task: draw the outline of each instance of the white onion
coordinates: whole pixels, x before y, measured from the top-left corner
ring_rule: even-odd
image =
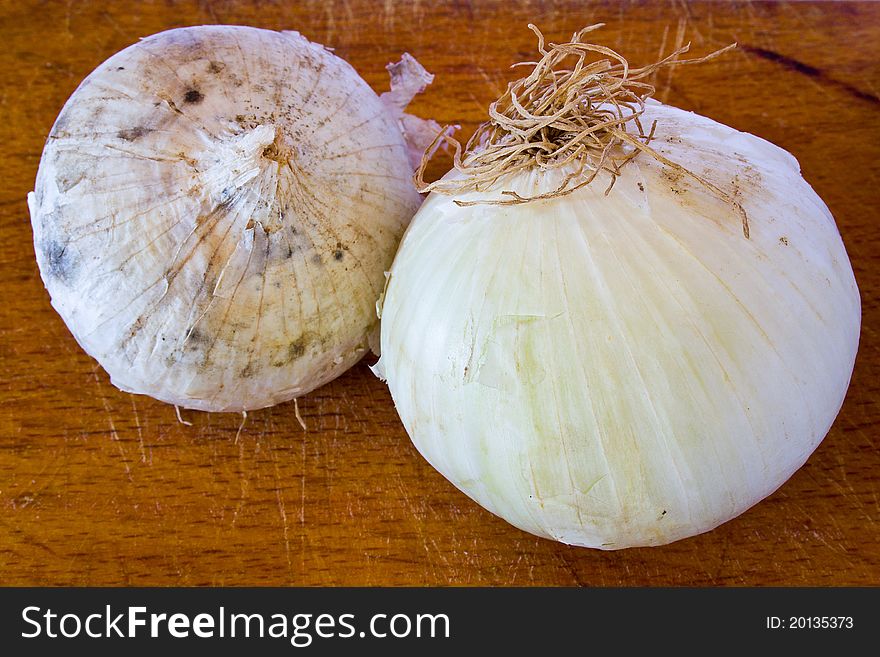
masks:
[[[432,78],[409,55],[391,69],[395,88],[380,99],[345,61],[297,34],[226,25],[171,30],[145,39],[110,58],[87,77],[65,105],[47,140],[30,206],[39,266],[55,307],[83,348],[101,363],[117,387],[194,409],[237,411],[258,408],[302,395],[339,375],[362,357],[376,323],[374,304],[402,232],[421,201],[411,180],[412,170],[403,131],[420,127],[417,119],[402,115],[402,107]]]
[[[745,239],[735,206],[646,155],[629,162],[606,197],[607,174],[567,196],[509,206],[479,204],[460,208],[454,201],[497,199],[503,189],[531,197],[555,189],[569,169],[514,172],[479,192],[429,196],[406,233],[392,268],[382,308],[380,372],[384,375],[408,434],[427,460],[468,496],[521,529],[566,543],[608,549],[662,544],[712,529],[771,494],[798,469],[826,435],[844,399],[857,351],[861,303],[851,267],[831,213],[802,177],[794,157],[766,141],[674,107],[651,103],[645,109],[644,126],[657,119],[658,137],[651,145],[661,154],[721,188],[730,189],[747,213],[751,236]]]

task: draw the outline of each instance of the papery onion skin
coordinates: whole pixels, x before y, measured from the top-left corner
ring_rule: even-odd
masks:
[[[456,206],[453,197],[432,193],[414,218],[395,259],[382,308],[380,375],[385,377],[406,429],[421,454],[450,481],[481,505],[527,532],[570,544],[605,549],[659,545],[704,532],[738,515],[777,489],[801,466],[825,436],[841,406],[852,374],[860,327],[860,299],[851,266],[831,213],[800,174],[796,159],[773,144],[691,113],[651,102],[643,122],[658,121],[658,139],[651,145],[666,157],[734,194],[748,214],[751,238],[745,239],[737,209],[655,160],[642,155],[625,166],[606,197],[607,176],[565,197],[513,206]],[[564,173],[526,172],[506,177],[491,189],[459,195],[460,200],[499,199],[504,189],[531,196],[556,187]]]
[[[117,387],[190,408],[214,411],[245,411],[295,398],[338,376],[361,358],[376,324],[374,304],[402,233],[421,200],[414,187],[398,110],[379,98],[346,62],[296,33],[232,26],[204,26],[172,30],[151,36],[111,57],[86,78],[62,110],[47,141],[33,194],[29,198],[38,264],[53,304],[83,348],[100,362]]]

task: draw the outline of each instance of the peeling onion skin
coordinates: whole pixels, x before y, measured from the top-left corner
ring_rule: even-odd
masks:
[[[375,303],[402,233],[421,201],[414,188],[399,116],[343,60],[298,34],[232,26],[205,26],[170,30],[145,39],[111,57],[86,78],[61,111],[45,146],[34,191],[29,197],[37,260],[52,303],[85,351],[98,360],[118,388],[189,408],[211,411],[242,411],[264,407],[303,395],[340,375],[361,358],[376,327]]]
[[[430,195],[408,228],[393,265],[382,308],[380,376],[386,378],[399,414],[416,447],[436,469],[479,504],[525,531],[569,544],[605,549],[660,545],[704,532],[738,515],[777,489],[802,465],[828,432],[843,402],[852,372],[860,330],[860,299],[851,266],[831,213],[800,174],[796,159],[771,143],[683,110],[651,102],[643,125],[658,120],[658,139],[650,144],[669,158],[736,195],[749,215],[750,239],[744,238],[738,213],[696,183],[644,155],[626,165],[609,195],[604,197],[607,176],[564,198],[512,206],[455,206],[452,196]],[[525,196],[553,189],[562,178],[526,171],[512,175],[492,189],[461,195],[460,200],[492,199],[511,189]]]

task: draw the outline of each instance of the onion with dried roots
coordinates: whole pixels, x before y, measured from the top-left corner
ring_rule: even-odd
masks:
[[[362,357],[376,323],[374,306],[401,235],[421,201],[412,181],[412,147],[421,155],[427,123],[403,113],[404,105],[432,79],[409,54],[391,67],[392,91],[378,97],[347,62],[296,33],[232,26],[206,26],[171,30],[149,37],[114,55],[89,75],[66,103],[50,133],[29,202],[38,264],[53,304],[83,348],[100,362],[118,388],[186,407],[212,411],[244,411],[295,398],[338,376]]]
[[[404,425],[421,454],[449,480],[484,507],[526,531],[570,544],[607,549],[663,544],[711,529],[738,515],[779,487],[801,466],[826,435],[844,399],[853,368],[860,328],[860,301],[851,266],[831,213],[801,175],[796,159],[773,144],[698,115],[652,101],[653,88],[645,79],[660,67],[686,63],[677,52],[655,65],[633,70],[617,52],[582,42],[587,28],[567,43],[546,46],[539,33],[540,60],[490,108],[490,121],[482,125],[446,177],[422,188],[431,192],[405,234],[391,270],[381,309],[381,359],[375,371],[386,378]]]

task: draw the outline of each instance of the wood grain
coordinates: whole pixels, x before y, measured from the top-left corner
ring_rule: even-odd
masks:
[[[314,0],[303,2],[0,2],[0,291],[0,583],[72,585],[424,585],[827,585],[880,583],[880,436],[880,255],[876,211],[880,173],[880,4],[526,2]],[[525,24],[535,21],[554,39],[600,19],[609,23],[598,38],[642,64],[690,39],[697,54],[737,40],[738,50],[708,65],[668,70],[659,76],[659,98],[769,139],[795,154],[806,176],[834,213],[855,267],[864,303],[862,345],[848,399],[830,434],[806,465],[770,499],[711,533],[665,547],[608,553],[568,547],[522,533],[473,504],[427,465],[411,445],[394,411],[387,388],[362,365],[299,402],[309,432],[300,430],[290,404],[252,413],[236,442],[241,416],[187,413],[192,428],[178,423],[172,406],[114,390],[104,372],[80,350],[50,305],[36,269],[25,195],[31,191],[44,139],[63,103],[82,78],[105,58],[144,35],[168,28],[201,23],[235,23],[298,31],[334,48],[378,90],[386,88],[385,64],[407,49],[437,75],[436,82],[414,105],[415,112],[473,130],[510,75],[508,64],[530,57],[535,43]]]

